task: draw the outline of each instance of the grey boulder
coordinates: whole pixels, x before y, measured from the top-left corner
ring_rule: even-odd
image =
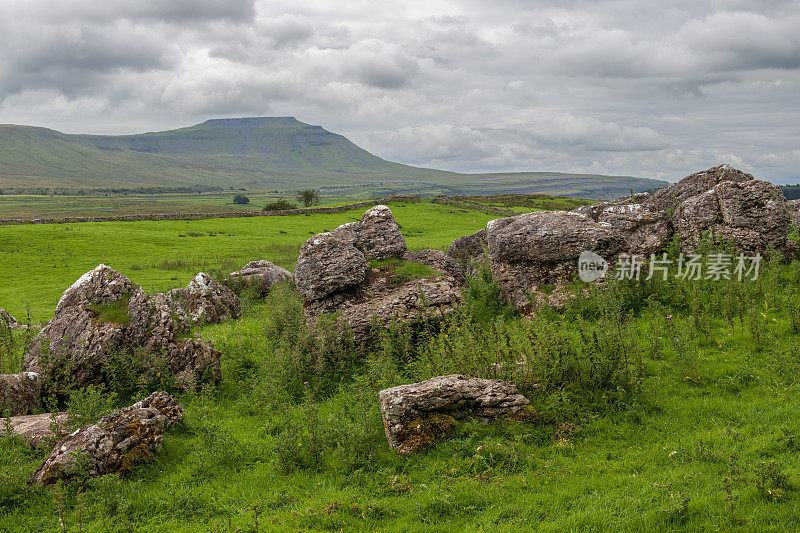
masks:
[[[262,297],[268,294],[272,285],[282,280],[294,280],[293,273],[274,264],[266,260],[249,261],[243,268],[238,271],[232,272],[228,275],[227,280],[229,285],[254,288]]]
[[[160,450],[165,432],[182,420],[184,409],[169,393],[155,392],[145,399],[128,407],[120,409],[102,418],[95,424],[85,426],[77,430],[58,443],[50,454],[30,477],[29,483],[47,485],[79,475],[98,476],[114,473],[126,473],[139,464],[153,459],[155,453]]]
[[[55,387],[66,387],[66,381],[77,387],[104,383],[102,368],[111,353],[139,353],[155,363],[165,356],[169,371],[179,377],[179,384],[190,388],[197,382],[209,380],[216,381],[220,377],[219,354],[210,343],[185,335],[195,324],[216,322],[225,318],[240,316],[240,302],[233,292],[202,273],[197,275],[186,288],[150,295],[122,274],[103,264],[84,275],[65,291],[57,306],[54,316],[34,339],[23,360],[23,369],[43,374]]]
[[[476,378],[459,375],[447,375],[432,378],[422,382],[397,386],[379,392],[382,417],[389,446],[399,454],[408,455],[425,447],[438,437],[444,436],[456,420],[471,416],[491,420],[503,415],[512,414],[529,404],[529,400],[519,393],[513,383],[501,380]]]
[[[40,402],[41,384],[40,375],[34,372],[22,372],[15,374],[0,374],[0,414],[7,416],[27,415],[38,411],[40,407]]]

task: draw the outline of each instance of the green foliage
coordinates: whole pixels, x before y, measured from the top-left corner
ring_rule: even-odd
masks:
[[[532,523],[544,530],[793,530],[800,527],[796,510],[800,395],[800,262],[765,261],[758,281],[613,281],[598,287],[574,284],[575,297],[562,309],[540,308],[534,316],[520,317],[507,307],[485,272],[469,279],[464,304],[442,323],[411,327],[385,324],[373,345],[358,349],[328,316],[315,326],[306,323],[302,302],[290,282],[279,283],[265,299],[244,299],[242,320],[203,326],[200,332],[222,352],[223,380],[218,387],[192,393],[175,391],[186,410],[185,423],[166,435],[161,452],[126,476],[89,479],[52,490],[28,486],[26,480],[47,451],[30,451],[16,439],[0,438],[0,530],[54,531],[61,527],[94,531],[220,531],[291,530],[529,530]],[[419,453],[403,458],[388,450],[377,397],[380,389],[452,372],[513,380],[533,405],[494,424],[461,420]],[[167,225],[171,236],[192,231],[217,234],[217,254],[199,253],[204,237],[190,240],[197,248],[179,263],[172,250],[138,251],[138,282],[150,284],[187,274],[174,284],[184,284],[200,263],[207,272],[217,259],[221,273],[239,256],[227,249],[220,230],[253,234],[249,260],[263,253],[256,243],[265,236],[296,241],[360,215],[356,212],[339,217],[284,217],[275,228],[241,220],[235,225]],[[135,355],[113,355],[102,369],[117,406],[130,404],[154,388],[168,387]],[[452,239],[424,209],[469,227],[480,213],[449,215],[443,207],[422,203],[426,209],[396,208],[414,219],[402,222],[411,246],[445,245]],[[107,409],[100,390],[82,391],[86,411]],[[30,260],[30,271],[44,280],[54,268]],[[0,256],[13,268],[30,249]],[[147,267],[168,259],[172,271]]]
[[[296,200],[300,203],[307,208],[317,205],[321,202],[321,197],[318,191],[311,189],[306,189],[304,190],[298,190],[296,196]]]
[[[439,274],[437,271],[428,266],[408,260],[393,258],[374,260],[369,260],[369,267],[379,272],[370,271],[370,275],[390,278],[394,285],[399,285],[406,282]]]
[[[279,200],[265,204],[262,210],[265,211],[274,211],[291,210],[299,208],[296,204],[284,200]]]
[[[246,195],[242,194],[236,194],[233,199],[233,204],[244,205],[250,203],[250,200]]]
[[[85,388],[70,391],[69,398],[65,410],[68,415],[68,426],[70,432],[88,424],[92,424],[105,415],[113,411],[115,403],[115,398],[113,393],[109,393],[103,386],[90,385]]]
[[[91,303],[85,308],[90,312],[92,319],[98,322],[118,325],[119,326],[127,326],[130,322],[130,316],[128,312],[128,308],[130,301],[130,295],[126,295],[119,298],[119,299],[109,303]]]

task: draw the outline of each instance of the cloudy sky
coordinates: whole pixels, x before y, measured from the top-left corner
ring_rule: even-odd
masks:
[[[213,117],[290,116],[344,135],[377,155],[400,162],[460,171],[556,171],[625,174],[674,180],[691,172],[725,162],[776,182],[800,182],[800,3],[796,0],[583,0],[336,1],[272,0],[0,0],[0,123],[40,125],[72,133],[131,133],[187,126]]]

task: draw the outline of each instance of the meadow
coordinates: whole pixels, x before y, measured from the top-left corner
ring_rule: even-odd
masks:
[[[800,384],[800,262],[774,259],[764,264],[756,281],[612,281],[558,309],[543,308],[535,317],[520,318],[506,307],[484,273],[470,280],[464,306],[445,324],[417,330],[389,326],[376,344],[364,351],[305,326],[301,302],[289,283],[278,287],[263,301],[245,294],[243,319],[200,328],[222,353],[223,381],[216,387],[178,396],[186,409],[185,423],[169,434],[157,459],[125,477],[109,476],[46,488],[26,486],[25,481],[44,456],[13,439],[0,439],[0,531],[619,531],[710,530],[783,531],[800,529]],[[47,317],[64,287],[102,260],[151,290],[184,285],[199,267],[209,270],[264,257],[291,268],[297,248],[308,235],[357,218],[361,213],[273,218],[2,227],[2,304],[17,311],[29,304],[33,315]],[[513,379],[532,402],[534,415],[489,425],[476,421],[461,424],[450,437],[413,456],[400,458],[387,447],[377,403],[378,389],[452,372]],[[492,214],[426,203],[391,205],[411,248],[444,248],[454,238],[483,227]],[[80,390],[65,408],[94,417],[143,395],[144,390]],[[25,340],[22,332],[5,345],[6,361],[16,361]],[[524,360],[520,373],[498,374],[498,368],[514,368]],[[6,288],[8,275],[23,288],[16,292]],[[588,288],[575,283],[578,295]]]
[[[359,219],[364,209],[334,214],[164,221],[108,222],[0,226],[0,306],[19,318],[26,317],[29,306],[33,323],[49,320],[62,293],[81,275],[101,263],[109,265],[143,286],[148,292],[159,292],[186,285],[197,272],[206,271],[213,275],[226,274],[255,259],[267,259],[285,268],[293,269],[300,246],[309,236]],[[453,239],[479,230],[498,215],[482,211],[433,204],[426,201],[417,203],[391,203],[390,207],[403,230],[410,250],[428,248],[445,249]]]

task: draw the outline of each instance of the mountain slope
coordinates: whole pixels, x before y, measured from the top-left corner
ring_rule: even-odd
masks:
[[[444,188],[453,192],[544,192],[595,197],[606,197],[626,193],[629,189],[644,190],[664,186],[664,182],[628,177],[547,173],[464,174],[409,166],[384,160],[355,145],[345,137],[289,117],[264,117],[260,118],[214,119],[190,127],[167,131],[118,136],[66,134],[49,129],[29,126],[0,125],[0,188],[23,187],[76,187],[207,186],[242,187],[253,189],[284,189],[365,185],[373,183],[402,182],[417,190]]]

